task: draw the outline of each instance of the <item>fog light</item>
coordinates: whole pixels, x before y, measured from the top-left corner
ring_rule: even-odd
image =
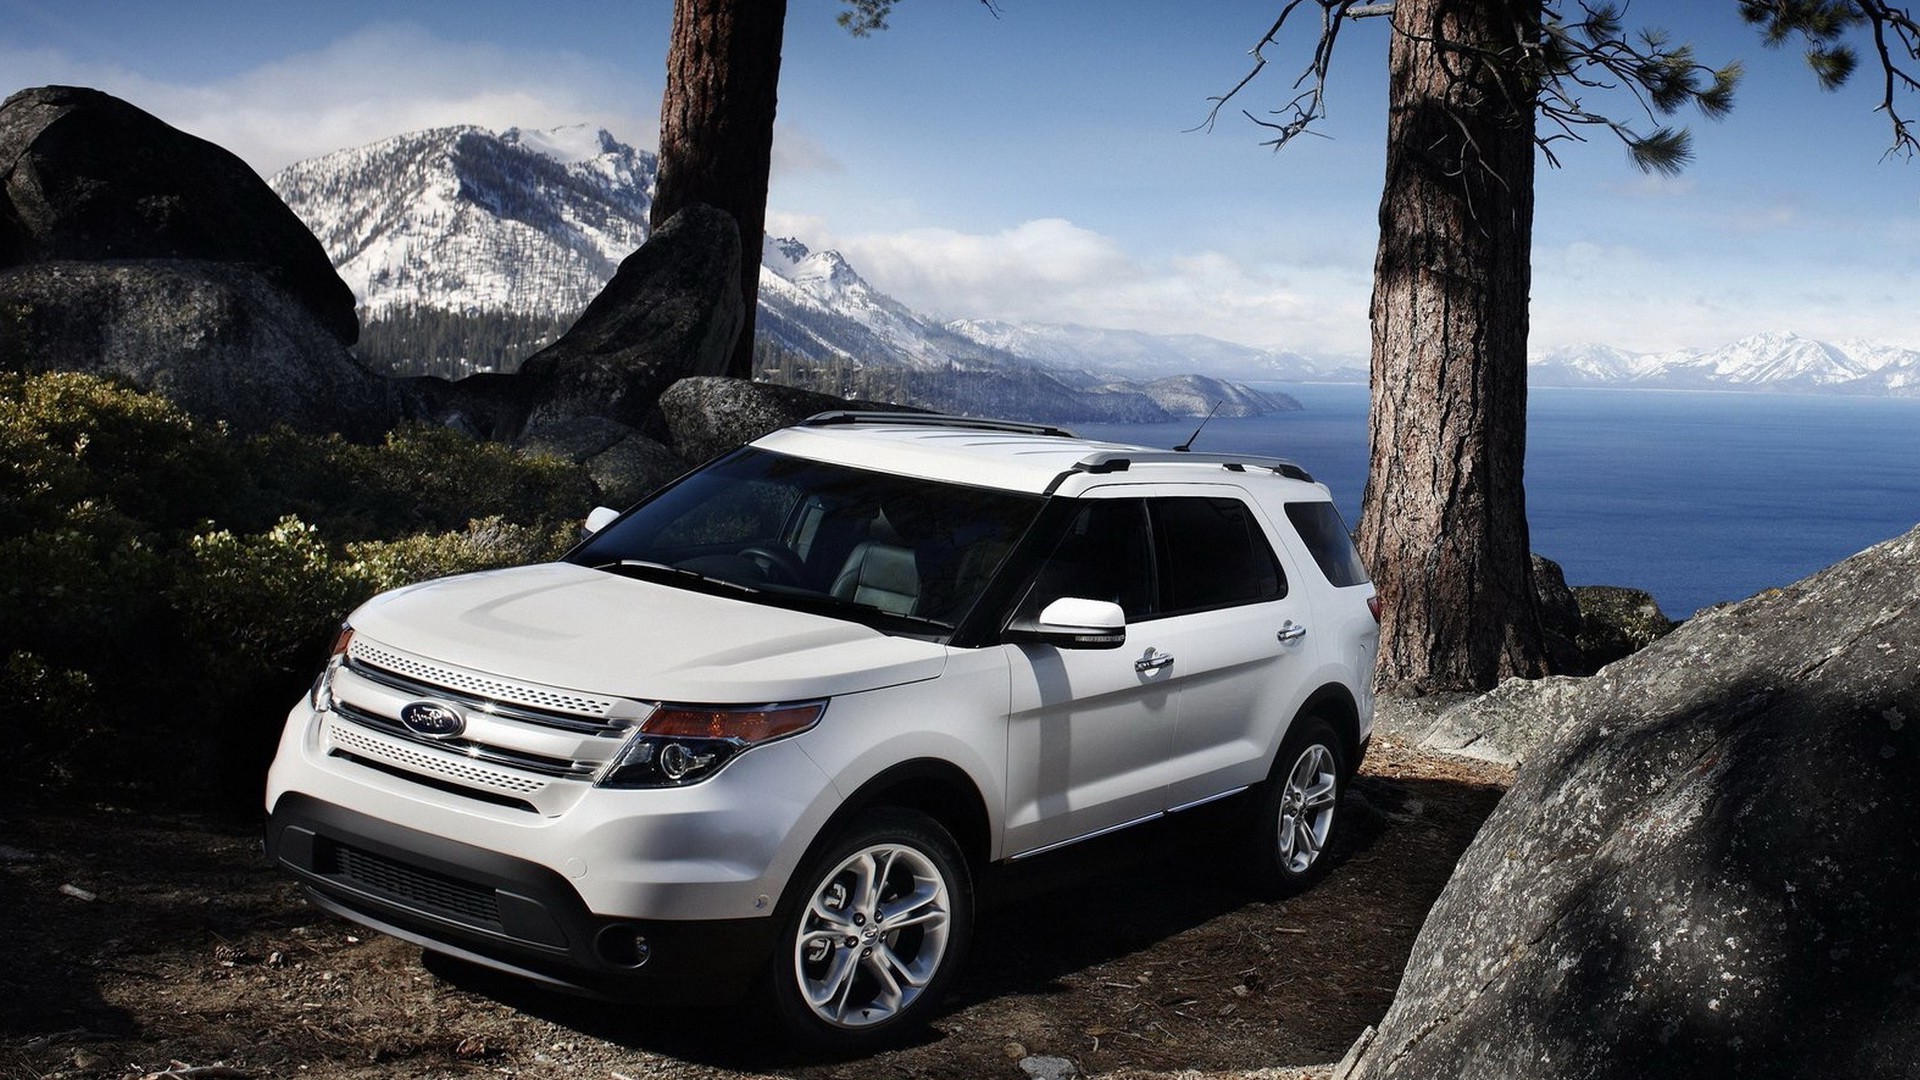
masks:
[[[613,925],[604,929],[597,938],[598,951],[604,960],[617,966],[629,968],[639,968],[647,963],[651,955],[651,945],[637,927],[625,925]]]

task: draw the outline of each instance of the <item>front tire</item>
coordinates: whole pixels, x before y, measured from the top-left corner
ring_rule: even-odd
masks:
[[[884,807],[857,817],[806,865],[790,887],[798,891],[784,925],[768,982],[776,1013],[786,1031],[804,1044],[839,1049],[866,1048],[889,1041],[924,1021],[949,984],[969,942],[973,913],[973,888],[968,867],[951,835],[935,820],[916,811]]]
[[[1328,851],[1340,822],[1340,803],[1348,777],[1343,745],[1327,721],[1311,716],[1297,720],[1283,743],[1272,772],[1257,794],[1250,839],[1251,871],[1256,887],[1269,896],[1289,896],[1305,890],[1326,873],[1329,863]]]

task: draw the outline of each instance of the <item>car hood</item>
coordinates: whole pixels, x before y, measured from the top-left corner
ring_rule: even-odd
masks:
[[[939,644],[887,635],[858,623],[631,579],[571,564],[553,563],[439,579],[387,593],[366,603],[350,617],[357,634],[429,660],[521,681],[605,695],[693,703],[769,703],[826,697],[934,678],[944,669],[947,649]]]

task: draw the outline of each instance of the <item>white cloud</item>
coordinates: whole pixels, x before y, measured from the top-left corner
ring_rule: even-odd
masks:
[[[657,131],[658,85],[648,86],[620,68],[576,54],[446,40],[410,23],[372,25],[312,51],[296,54],[227,79],[200,85],[168,84],[110,65],[79,62],[54,50],[0,50],[0,66],[23,86],[59,83],[93,86],[123,98],[177,127],[223,145],[265,175],[297,160],[415,130],[454,124],[475,124],[496,129],[588,123],[606,127],[624,140],[651,147]]]
[[[775,140],[772,149],[771,174],[776,181],[782,177],[815,174],[837,175],[847,172],[844,164],[823,144],[804,133],[793,130],[791,126],[776,122]]]
[[[1157,259],[1141,258],[1112,237],[1059,218],[1034,219],[995,233],[970,233],[948,228],[924,228],[835,238],[819,219],[776,214],[769,218],[815,248],[836,247],[876,286],[917,309],[943,316],[1076,324],[1162,333],[1198,333],[1254,345],[1280,345],[1305,351],[1352,352],[1366,349],[1367,274],[1321,269],[1303,275],[1294,268],[1252,265],[1219,252],[1185,252]]]
[[[1536,260],[1531,318],[1531,349],[1536,352],[1591,340],[1645,352],[1690,347],[1715,347],[1767,329],[1790,330],[1822,341],[1861,338],[1896,345],[1920,346],[1899,277],[1869,266],[1854,269],[1829,263],[1805,265],[1786,272],[1653,257],[1630,248],[1578,243]]]

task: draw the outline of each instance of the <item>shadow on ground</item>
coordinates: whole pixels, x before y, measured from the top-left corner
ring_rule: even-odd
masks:
[[[863,1062],[866,1068],[931,1077],[978,1077],[983,1062],[1000,1062],[1013,1051],[1069,1056],[1090,1072],[1129,1068],[1225,1070],[1334,1061],[1388,1006],[1415,935],[1456,860],[1503,790],[1486,779],[1406,777],[1371,773],[1359,777],[1331,874],[1311,892],[1279,903],[1256,899],[1242,882],[1234,841],[1240,804],[1221,804],[988,873],[983,881],[972,957],[942,1015],[918,1041]],[[444,979],[575,1031],[635,1050],[720,1069],[810,1077],[841,1076],[850,1059],[797,1055],[737,1010],[654,1009],[589,1002],[548,992],[466,965],[436,960],[429,966]]]
[[[560,995],[457,962],[421,958],[418,950],[316,913],[261,857],[249,831],[94,811],[0,818],[0,846],[29,857],[0,863],[0,899],[18,927],[0,947],[0,1075],[118,1075],[137,1062],[146,1070],[221,1062],[254,1076],[417,1077],[496,1068],[535,1074],[709,1078],[719,1070],[800,1077],[897,1075],[959,1080],[1014,1071],[1010,1058],[1032,1053],[1069,1057],[1085,1072],[1243,1069],[1334,1061],[1387,1007],[1419,926],[1461,852],[1499,797],[1506,777],[1487,767],[1377,746],[1347,803],[1346,831],[1329,876],[1309,893],[1280,903],[1254,899],[1241,885],[1230,837],[1236,807],[1225,803],[986,875],[971,960],[949,1001],[920,1041],[860,1060],[800,1056],[781,1047],[746,1005],[698,1009],[606,1004]],[[67,882],[97,897],[88,902],[58,890]]]

